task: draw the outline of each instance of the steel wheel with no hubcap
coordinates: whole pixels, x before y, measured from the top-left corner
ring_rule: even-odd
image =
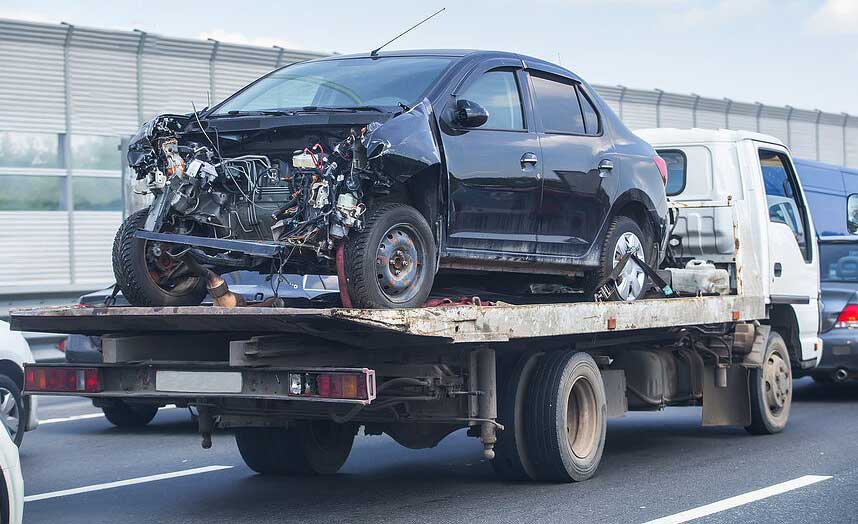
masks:
[[[580,459],[586,459],[598,444],[597,431],[597,403],[592,384],[585,377],[579,377],[572,386],[568,399],[566,414],[566,425],[568,444],[573,454]]]
[[[617,290],[618,297],[623,300],[628,301],[635,300],[640,294],[645,282],[646,275],[641,267],[630,259],[626,264],[618,277]],[[626,232],[621,235],[616,244],[613,256],[613,267],[615,267],[626,253],[632,253],[638,257],[641,261],[646,261],[643,247],[639,238],[633,232]]]
[[[773,352],[769,357],[764,364],[763,375],[766,404],[772,415],[777,416],[781,414],[791,395],[791,378],[789,370],[786,363],[778,353]]]
[[[426,249],[419,235],[407,224],[396,224],[385,232],[379,245],[376,259],[377,281],[379,288],[386,298],[395,303],[403,303],[409,301],[419,292],[422,282],[425,277],[423,270]]]

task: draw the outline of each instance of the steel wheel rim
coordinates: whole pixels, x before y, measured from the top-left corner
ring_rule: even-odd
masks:
[[[573,384],[567,400],[566,419],[566,431],[567,443],[573,455],[579,459],[586,459],[592,454],[597,445],[598,413],[595,390],[592,384],[584,377],[578,377]]]
[[[622,300],[629,301],[635,300],[640,294],[643,288],[646,276],[644,271],[638,264],[629,259],[617,278],[617,294]],[[619,238],[614,248],[612,268],[617,266],[621,259],[628,253],[632,253],[638,257],[641,261],[646,261],[643,245],[637,235],[631,232],[625,232]]]
[[[0,386],[0,422],[9,434],[10,438],[14,441],[20,429],[20,412],[15,397],[11,391]]]
[[[157,243],[151,244],[147,241],[144,241],[144,262],[146,266],[148,276],[151,282],[166,293],[175,296],[181,296],[186,294],[190,291],[195,288],[199,280],[200,276],[187,276],[178,278],[172,287],[164,287],[161,282],[160,273],[165,269],[159,266],[159,262],[163,267],[163,262],[171,258],[167,254],[172,244]],[[179,260],[171,259],[172,263],[178,266],[183,263]],[[157,248],[161,251],[160,255],[154,253],[157,244]]]
[[[389,228],[382,236],[377,250],[376,263],[376,281],[379,291],[390,301],[394,303],[406,303],[412,299],[418,294],[425,277],[424,273],[426,250],[425,242],[416,230],[408,224],[400,223]]]
[[[788,406],[792,391],[792,383],[790,371],[788,365],[778,351],[773,351],[763,365],[763,384],[766,407],[773,416],[777,417],[783,414],[784,410]]]

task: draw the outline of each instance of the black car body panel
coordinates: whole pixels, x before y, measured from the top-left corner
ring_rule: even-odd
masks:
[[[660,263],[667,231],[667,208],[663,182],[652,147],[632,133],[589,85],[572,72],[551,63],[513,53],[445,50],[383,53],[373,59],[366,55],[338,56],[312,61],[381,60],[396,57],[447,57],[448,64],[414,107],[386,107],[357,111],[324,111],[313,107],[267,114],[231,114],[221,109],[253,84],[202,114],[180,120],[177,140],[213,146],[221,158],[263,154],[283,161],[283,155],[319,142],[333,147],[362,126],[362,139],[377,171],[405,189],[385,188],[408,195],[436,232],[441,267],[493,270],[524,270],[573,276],[598,265],[603,239],[614,215],[629,215],[649,234],[651,259]],[[482,76],[489,72],[508,73],[515,83],[521,104],[520,129],[466,128],[456,125],[457,103]],[[582,134],[554,132],[540,119],[533,83],[535,77],[576,89],[581,104],[586,99],[595,110],[597,123],[591,131]],[[314,263],[304,260],[286,269],[314,273],[330,269],[324,259]],[[136,166],[142,161],[137,144],[132,144],[128,159]],[[272,225],[261,217],[258,232]],[[137,141],[147,141],[145,126]],[[267,265],[255,259],[258,271]],[[147,222],[147,229],[157,229],[156,224]]]

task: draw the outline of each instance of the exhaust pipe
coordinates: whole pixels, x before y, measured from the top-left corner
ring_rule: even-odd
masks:
[[[839,382],[843,382],[849,378],[849,374],[846,369],[842,368],[838,368],[834,373],[834,377],[835,381]]]
[[[190,253],[184,256],[184,261],[192,271],[201,277],[206,279],[207,290],[212,297],[214,306],[229,307],[245,307],[247,304],[243,296],[232,292],[223,278],[213,271],[200,265]]]

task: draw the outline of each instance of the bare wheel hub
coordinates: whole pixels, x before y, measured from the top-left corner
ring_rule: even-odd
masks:
[[[567,403],[566,426],[567,442],[573,454],[580,459],[585,459],[592,454],[593,450],[598,444],[598,410],[595,391],[590,381],[583,377],[579,377],[572,386]]]
[[[411,227],[405,224],[399,224],[390,228],[383,236],[379,245],[376,258],[377,282],[382,292],[391,300],[397,302],[404,302],[409,300],[417,293],[422,277],[422,257],[425,253],[425,248],[418,236]]]
[[[782,357],[776,353],[772,353],[764,364],[763,374],[766,402],[771,412],[776,415],[780,413],[784,408],[791,394],[791,379],[789,370],[786,363]]]
[[[646,276],[642,268],[630,258],[617,278],[617,293],[622,300],[631,301],[638,297],[644,285]],[[643,247],[639,238],[633,232],[626,232],[621,235],[616,244],[613,256],[613,263],[612,267],[616,267],[619,262],[626,254],[631,253],[638,257],[642,261],[646,261]]]

